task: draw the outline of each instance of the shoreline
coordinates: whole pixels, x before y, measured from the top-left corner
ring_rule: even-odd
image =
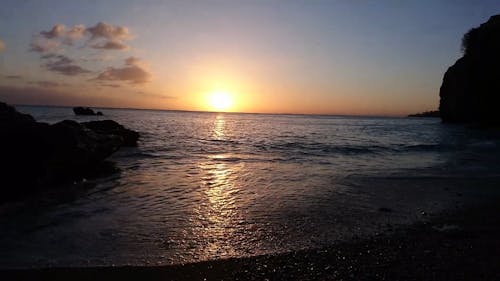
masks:
[[[189,264],[152,267],[143,266],[27,269],[19,270],[0,270],[0,276],[10,279],[23,280],[92,280],[96,279],[115,280],[143,279],[164,280],[282,280],[433,280],[500,280],[498,264],[500,257],[500,208],[497,195],[456,210],[448,210],[422,221],[367,238],[341,242],[319,249],[304,250],[280,254],[207,261]]]

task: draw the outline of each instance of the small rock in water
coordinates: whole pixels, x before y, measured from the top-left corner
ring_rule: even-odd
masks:
[[[96,116],[101,116],[103,115],[102,112],[98,111],[97,113],[92,110],[91,108],[85,107],[75,107],[74,106],[73,111],[75,114],[76,115],[82,115]]]

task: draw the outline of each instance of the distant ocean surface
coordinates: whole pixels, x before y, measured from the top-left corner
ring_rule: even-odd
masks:
[[[110,118],[141,133],[141,138],[137,148],[122,149],[111,157],[121,172],[107,177],[88,181],[90,188],[78,189],[55,200],[52,195],[45,198],[30,199],[28,203],[13,203],[0,206],[0,268],[63,266],[162,265],[232,257],[238,257],[323,247],[344,239],[351,239],[389,230],[394,226],[407,224],[460,203],[463,197],[473,198],[474,183],[479,179],[496,178],[500,171],[498,138],[493,133],[457,125],[447,125],[434,118],[385,118],[183,112],[142,110],[99,109],[106,115],[101,117],[76,117],[70,108],[17,106],[18,111],[31,114],[39,121],[52,123],[67,119],[82,121]]]

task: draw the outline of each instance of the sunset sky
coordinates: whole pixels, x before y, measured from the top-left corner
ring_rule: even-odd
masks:
[[[468,30],[484,22],[492,15],[500,13],[500,1],[266,1],[262,0],[204,1],[46,1],[2,0],[0,10],[0,101],[16,104],[73,105],[189,110],[221,110],[246,112],[379,115],[399,115],[437,109],[439,101],[439,89],[444,72],[461,55],[460,44],[462,35]]]

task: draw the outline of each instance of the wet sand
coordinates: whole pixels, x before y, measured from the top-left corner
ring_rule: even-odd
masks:
[[[192,264],[156,267],[105,267],[83,268],[59,268],[0,271],[1,280],[500,280],[500,210],[499,197],[495,196],[460,209],[450,210],[435,216],[429,215],[427,220],[418,222],[412,225],[390,230],[383,234],[377,234],[372,237],[341,242],[321,249],[299,251],[283,254],[202,262]]]

